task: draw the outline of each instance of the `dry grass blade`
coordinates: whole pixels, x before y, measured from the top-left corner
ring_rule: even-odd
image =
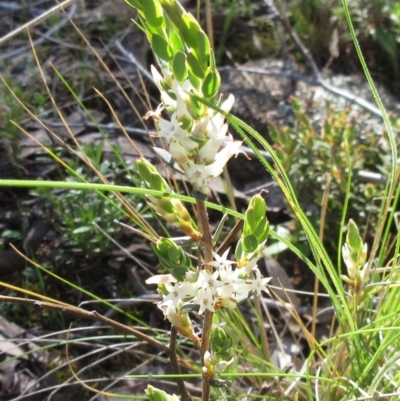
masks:
[[[74,4],[78,0],[65,0],[47,11],[34,19],[24,24],[8,34],[0,38],[0,45],[4,44],[11,39],[22,32],[31,28],[41,23],[46,20],[50,17],[58,12],[63,10],[69,6]]]

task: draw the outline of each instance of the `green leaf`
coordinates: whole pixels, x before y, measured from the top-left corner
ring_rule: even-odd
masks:
[[[265,216],[266,210],[265,200],[263,199],[261,195],[257,194],[259,195],[256,195],[251,199],[250,204],[253,207],[255,215],[256,220],[258,220],[264,216]]]
[[[169,258],[159,257],[161,266],[169,270],[173,270],[175,267],[175,263],[170,260]]]
[[[249,234],[253,233],[257,226],[257,223],[254,210],[252,207],[249,207],[246,212],[245,215],[245,223],[244,228],[243,230],[245,234]]]
[[[151,171],[148,164],[145,159],[140,159],[137,163],[137,167],[139,175],[146,183],[149,183],[150,181]]]
[[[260,242],[260,237],[264,237],[266,231],[268,236],[269,226],[269,225],[265,215],[260,219],[258,220],[256,229],[253,232],[259,240]]]
[[[209,65],[210,70],[213,71],[217,71],[216,68],[216,62],[214,53],[210,50]]]
[[[145,0],[125,0],[126,2],[126,3],[135,8],[139,11],[143,11],[143,1]]]
[[[192,263],[191,259],[188,254],[184,251],[182,249],[183,253],[183,258],[181,262],[181,265],[186,267],[188,269],[192,268]]]
[[[361,251],[363,247],[363,242],[359,234],[359,231],[357,226],[354,221],[351,219],[349,220],[347,238],[347,242],[352,249],[352,250],[357,251]]]
[[[164,391],[156,388],[150,385],[149,384],[147,388],[145,391],[151,401],[179,401],[178,397],[174,395],[170,395]]]
[[[158,204],[158,205],[163,211],[164,212],[168,214],[175,214],[176,211],[174,205],[171,201],[171,198],[165,197],[163,198],[161,198]]]
[[[160,2],[164,11],[170,19],[175,26],[176,26],[179,30],[182,23],[182,16],[185,12],[185,10],[178,1],[174,0],[160,0]]]
[[[244,250],[248,253],[252,253],[252,252],[256,251],[257,248],[259,244],[257,238],[254,234],[252,234],[245,236],[243,239],[243,246]]]
[[[259,244],[261,244],[265,242],[268,238],[269,234],[269,225],[267,222],[267,226],[264,232],[259,236],[257,236],[257,237]]]
[[[208,66],[208,64],[210,60],[210,54],[211,52],[210,43],[207,35],[202,30],[198,32],[197,48],[193,48],[193,50],[198,58],[201,62],[203,64]]]
[[[165,61],[169,61],[173,58],[173,53],[172,49],[168,43],[164,38],[157,34],[153,34],[151,40],[152,48],[155,54],[161,59]]]
[[[182,82],[187,78],[188,72],[186,65],[186,56],[183,52],[179,51],[175,54],[172,64],[172,68],[175,78],[180,82]]]
[[[174,53],[178,51],[182,51],[182,53],[185,49],[185,47],[180,36],[179,35],[176,31],[171,29],[168,34],[168,39],[169,43],[172,48]]]
[[[217,93],[219,89],[221,80],[220,81],[220,76],[218,72],[210,71],[207,75],[203,83],[201,88],[203,96],[207,99],[209,99],[214,98]]]
[[[181,267],[176,267],[173,269],[172,269],[171,273],[174,278],[181,282],[185,280],[185,275],[188,270],[189,269],[185,266],[179,266]]]
[[[197,21],[192,14],[188,13],[183,13],[180,27],[180,32],[183,38],[186,45],[194,49],[198,49],[198,36],[201,29]]]
[[[180,264],[181,258],[181,254],[183,251],[179,246],[179,248],[175,246],[170,246],[172,247],[168,248],[168,257],[170,261],[176,264]]]
[[[73,234],[79,234],[88,232],[92,230],[92,227],[88,226],[82,226],[72,231]]]
[[[151,189],[155,190],[164,191],[165,189],[164,179],[162,178],[158,172],[153,172],[150,174],[150,178],[148,182],[148,183]]]
[[[198,119],[202,116],[204,109],[204,104],[198,101],[198,100],[191,96],[191,102],[190,106],[188,110],[191,114],[194,119]]]
[[[200,89],[202,82],[198,77],[193,74],[191,70],[189,68],[188,73],[189,80],[192,85],[195,89]]]
[[[187,56],[187,63],[190,70],[196,77],[201,79],[202,81],[205,77],[207,66],[205,69],[201,64],[194,54],[195,53],[189,53]]]
[[[155,28],[159,28],[164,24],[165,26],[165,24],[162,7],[161,6],[157,0],[147,0],[143,1],[143,9],[144,15],[148,24],[152,27]]]
[[[243,257],[245,256],[243,250],[243,239],[239,240],[236,246],[235,251],[235,259],[237,262],[242,261]]]
[[[230,380],[217,379],[213,379],[209,381],[211,387],[218,388],[225,388],[232,384],[232,381]]]

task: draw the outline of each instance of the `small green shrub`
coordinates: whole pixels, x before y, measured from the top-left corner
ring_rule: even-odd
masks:
[[[400,7],[397,0],[354,0],[347,1],[355,31],[362,48],[366,50],[364,56],[367,60],[367,64],[380,71],[384,71],[397,81],[399,77],[398,68],[400,58],[398,50],[400,39]],[[288,15],[295,29],[305,40],[313,55],[320,65],[324,66],[337,47],[338,52],[348,59],[351,54],[356,62],[356,58],[352,47],[347,46],[351,41],[343,9],[341,0],[293,0],[289,2]],[[343,63],[339,62],[337,67],[343,70]],[[337,42],[334,36],[335,31],[338,35]]]
[[[56,216],[57,225],[66,241],[66,246],[77,247],[89,259],[97,255],[105,254],[116,246],[100,231],[94,226],[94,222],[110,236],[118,241],[122,231],[120,226],[116,224],[115,220],[122,221],[125,217],[121,203],[116,194],[110,192],[102,194],[94,191],[74,190],[60,191],[56,192],[48,188],[40,188],[35,192],[40,198],[44,198],[47,205],[46,209]],[[93,147],[84,149],[86,155],[93,155],[92,162],[98,173],[105,177],[112,183],[125,177],[131,180],[127,175],[125,168],[118,163],[106,159],[102,160],[103,154],[101,147]],[[77,165],[72,167],[76,175],[69,174],[65,177],[65,181],[76,182],[82,182],[82,180],[93,183],[101,182],[99,177],[90,169],[77,161]],[[131,194],[124,194],[125,199],[132,205],[138,205],[140,198]]]
[[[376,184],[362,182],[354,178],[361,169],[373,172],[382,172],[386,168],[388,161],[388,154],[378,142],[378,138],[372,134],[361,135],[358,131],[355,119],[348,110],[336,112],[330,103],[326,102],[326,115],[320,128],[315,127],[303,111],[299,101],[293,98],[292,103],[295,115],[295,124],[291,127],[278,128],[274,125],[270,125],[270,134],[273,141],[275,150],[289,176],[300,203],[307,212],[315,227],[319,228],[324,194],[328,194],[327,211],[324,222],[324,238],[332,245],[332,249],[337,248],[337,241],[341,228],[341,220],[345,209],[345,222],[350,218],[356,219],[362,232],[368,231],[368,227],[372,227],[376,224],[377,210],[374,198],[383,194],[384,186]],[[348,179],[350,172],[352,176],[349,204],[346,211],[345,207]],[[301,227],[296,227],[295,231]]]

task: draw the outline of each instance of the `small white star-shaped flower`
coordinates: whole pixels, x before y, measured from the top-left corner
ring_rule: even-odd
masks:
[[[200,305],[199,312],[197,313],[202,314],[206,309],[212,312],[215,312],[214,305],[214,301],[210,288],[201,288],[199,289],[198,290],[197,295],[193,301],[197,304]]]
[[[199,289],[209,289],[212,295],[216,294],[217,287],[219,287],[223,285],[225,283],[223,283],[217,279],[219,274],[217,270],[212,274],[205,270],[199,271],[199,275],[196,283],[196,287]]]
[[[221,256],[216,253],[217,252],[213,252],[214,261],[211,262],[210,265],[217,269],[223,268],[230,265],[234,264],[235,262],[228,260],[227,259],[229,252],[230,248],[228,248]]]
[[[261,291],[268,293],[269,291],[267,287],[267,285],[271,279],[272,278],[263,278],[258,268],[253,269],[254,273],[255,271],[256,278],[254,279],[246,280],[246,283],[250,285],[251,290],[257,291],[256,292],[258,297],[261,295]]]
[[[175,308],[177,307],[181,300],[183,302],[184,297],[185,298],[194,297],[196,294],[196,289],[194,285],[194,284],[186,282],[183,283],[177,282],[172,287],[168,295],[164,297],[164,298],[163,302],[167,302],[171,300],[173,301],[173,304]]]

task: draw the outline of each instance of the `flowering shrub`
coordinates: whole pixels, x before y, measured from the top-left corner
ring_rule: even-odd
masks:
[[[151,44],[159,69],[151,66],[152,74],[161,95],[161,103],[156,110],[147,113],[146,118],[153,117],[157,128],[157,136],[165,141],[171,156],[179,170],[193,187],[192,195],[196,198],[199,227],[181,201],[172,197],[173,192],[154,166],[144,159],[138,160],[137,169],[145,187],[162,192],[163,196],[148,195],[148,202],[157,214],[182,231],[194,242],[199,244],[202,257],[197,267],[193,267],[190,255],[170,238],[161,238],[152,246],[161,264],[170,273],[153,276],[147,280],[147,284],[157,284],[162,300],[157,306],[180,334],[192,340],[195,345],[201,348],[201,357],[203,377],[203,400],[209,400],[210,385],[221,387],[228,383],[215,377],[234,361],[232,349],[233,342],[221,327],[212,327],[212,315],[221,308],[234,309],[237,304],[253,295],[260,296],[262,291],[267,292],[268,278],[263,278],[257,267],[257,261],[269,235],[269,229],[264,198],[260,195],[253,197],[246,213],[241,237],[235,249],[235,260],[229,260],[229,249],[220,255],[214,251],[204,199],[209,195],[208,180],[220,175],[229,159],[239,153],[240,141],[234,141],[229,133],[225,117],[234,103],[234,95],[229,95],[225,100],[218,94],[220,79],[208,38],[192,15],[186,12],[177,0],[128,0],[129,4],[137,9],[141,26]],[[201,339],[195,334],[189,314],[192,310],[205,315]],[[151,399],[176,399],[150,386],[147,392]]]

